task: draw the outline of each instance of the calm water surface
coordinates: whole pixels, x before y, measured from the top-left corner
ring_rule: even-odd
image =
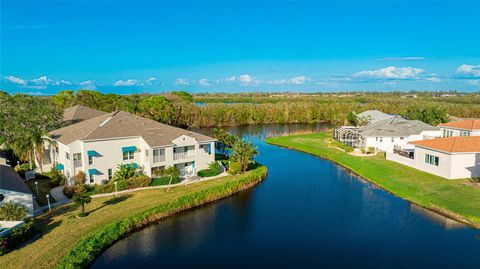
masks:
[[[242,135],[257,145],[261,154],[257,160],[268,166],[269,175],[265,181],[253,189],[200,208],[183,213],[146,228],[113,245],[95,261],[92,268],[297,268],[480,268],[480,230],[465,227],[453,221],[417,207],[365,182],[330,162],[302,153],[269,145],[264,142],[265,137],[276,135],[321,130],[323,125],[270,125],[266,126],[237,127],[229,130]]]

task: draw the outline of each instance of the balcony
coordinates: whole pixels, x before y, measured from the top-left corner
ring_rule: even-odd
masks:
[[[73,163],[74,164],[74,168],[81,167],[82,165],[82,160],[74,160]]]
[[[165,155],[159,155],[155,156],[154,154],[153,159],[153,163],[157,163],[164,162],[166,158],[165,159]]]
[[[193,151],[183,151],[185,152],[180,152],[174,153],[174,160],[178,160],[194,157],[194,155]]]

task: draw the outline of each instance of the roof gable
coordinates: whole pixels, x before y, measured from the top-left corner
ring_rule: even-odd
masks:
[[[424,131],[439,131],[440,129],[417,120],[408,120],[397,116],[395,117],[376,122],[369,125],[363,126],[359,128],[360,135],[365,136],[379,136],[392,137],[390,136],[399,137],[404,137],[412,135],[418,135]]]
[[[65,122],[76,123],[103,115],[108,113],[102,111],[93,109],[79,105],[77,105],[64,109],[64,112],[63,119]]]

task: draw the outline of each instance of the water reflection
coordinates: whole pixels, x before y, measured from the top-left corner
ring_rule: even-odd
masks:
[[[269,167],[269,175],[261,184],[252,189],[214,203],[171,217],[134,234],[110,247],[95,263],[92,268],[114,268],[125,267],[148,268],[158,267],[173,268],[320,268],[480,268],[480,236],[478,230],[456,225],[450,220],[436,216],[430,212],[417,208],[330,162],[310,155],[266,144],[263,139],[270,136],[293,134],[325,130],[326,125],[277,125],[232,127],[227,130],[247,138],[259,147],[258,161]],[[213,130],[201,130],[206,134]]]
[[[410,203],[410,210],[414,213],[419,215],[431,221],[436,224],[440,225],[442,227],[446,230],[459,229],[466,228],[467,226],[452,219],[448,218],[430,210],[428,210],[419,206]]]

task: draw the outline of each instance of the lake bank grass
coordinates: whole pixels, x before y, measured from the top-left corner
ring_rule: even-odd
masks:
[[[355,156],[328,146],[331,139],[331,134],[327,132],[321,133],[267,138],[268,143],[312,154],[332,161],[346,168],[395,195],[413,203],[474,227],[480,229],[480,190],[462,184],[466,180],[449,180],[409,167],[387,160],[380,156],[363,157]]]
[[[84,218],[78,218],[78,206],[71,203],[67,204],[37,218],[37,225],[42,234],[34,241],[19,249],[15,250],[0,258],[0,268],[82,268],[89,265],[103,250],[128,234],[148,224],[190,208],[220,199],[249,188],[260,182],[267,174],[266,167],[261,166],[256,169],[241,175],[224,177],[186,186],[177,187],[168,192],[163,189],[156,189],[139,191],[116,197],[95,198],[87,207],[88,216]]]

